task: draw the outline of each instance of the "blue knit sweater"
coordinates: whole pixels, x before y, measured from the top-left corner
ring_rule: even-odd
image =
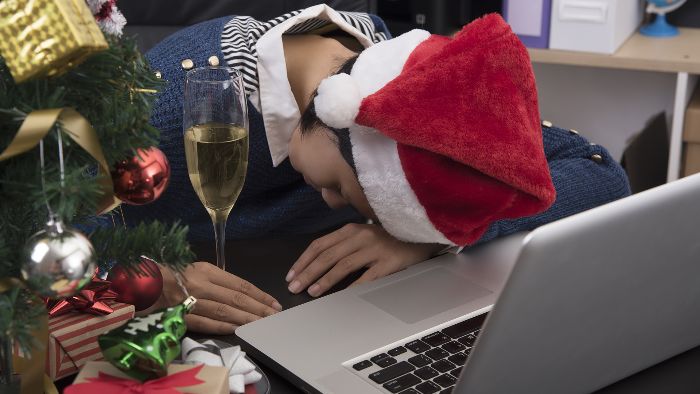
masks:
[[[206,65],[208,57],[215,55],[220,59],[224,59],[220,46],[221,30],[232,17],[224,17],[192,26],[166,38],[146,55],[154,70],[159,70],[168,84],[160,94],[152,113],[152,124],[161,130],[160,149],[168,156],[171,168],[170,186],[156,202],[141,207],[125,206],[126,221],[157,219],[168,222],[178,220],[190,226],[190,240],[213,239],[213,230],[210,218],[194,192],[188,177],[183,144],[182,115],[182,101],[185,73],[180,64],[183,59],[192,59],[196,66]],[[320,194],[304,183],[302,176],[294,171],[288,160],[275,168],[272,164],[261,115],[249,103],[250,139],[250,154],[245,186],[228,220],[226,238],[246,238],[275,235],[316,232],[349,222],[361,220],[360,216],[351,208],[334,211],[328,208],[321,198]],[[491,226],[480,242],[522,230],[529,230],[546,223],[628,195],[629,186],[624,172],[603,147],[589,144],[585,139],[569,131],[557,128],[543,127],[544,148],[558,196],[554,205],[545,213],[528,218],[500,221]],[[373,18],[375,25],[385,31],[383,23],[377,18]],[[596,154],[603,158],[599,163],[591,158]]]

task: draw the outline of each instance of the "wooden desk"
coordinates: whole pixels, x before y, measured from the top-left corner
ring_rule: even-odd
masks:
[[[685,111],[700,73],[700,29],[690,28],[681,28],[679,36],[671,38],[652,38],[636,33],[629,38],[616,53],[609,55],[568,51],[530,48],[529,52],[533,63],[568,65],[643,71],[663,72],[676,74],[676,81],[674,105],[672,123],[667,181],[672,181],[678,179],[680,174],[682,155],[682,139]]]
[[[275,297],[286,309],[312,300],[312,298],[304,293],[297,295],[289,294],[284,278],[290,266],[316,236],[294,236],[274,239],[265,239],[238,241],[228,241],[226,247],[229,271],[250,281],[258,287]],[[697,367],[700,363],[700,346],[625,379],[600,391],[607,394],[696,393],[700,392],[700,376],[697,372]],[[258,362],[270,380],[273,394],[288,393],[300,393],[301,391],[267,367]],[[193,245],[199,258],[208,261],[214,261],[215,256],[213,239],[210,243]],[[232,344],[239,344],[237,337],[233,335],[217,337]],[[664,333],[660,332],[657,338],[649,338],[650,341],[664,341]],[[346,281],[335,290],[350,282]],[[203,338],[203,336],[190,335],[196,337]]]

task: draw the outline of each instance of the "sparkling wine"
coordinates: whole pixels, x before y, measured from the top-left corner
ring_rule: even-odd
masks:
[[[244,184],[248,160],[249,145],[248,140],[248,132],[245,128],[236,125],[216,123],[207,123],[196,125],[186,130],[184,138],[185,151],[189,176],[195,191],[204,205],[215,220],[215,216],[226,218],[239,195]]]

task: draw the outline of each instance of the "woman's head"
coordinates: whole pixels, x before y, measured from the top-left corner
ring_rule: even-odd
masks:
[[[338,137],[329,129],[320,126],[312,130],[302,131],[300,127],[294,131],[289,146],[289,158],[293,167],[302,174],[306,182],[321,193],[324,200],[330,207],[335,209],[350,205],[367,218],[377,219],[368,202],[354,170],[341,153],[338,144]]]
[[[289,158],[293,167],[302,174],[306,182],[321,193],[324,200],[331,208],[336,209],[349,205],[353,206],[359,213],[368,218],[377,219],[366,198],[355,173],[348,130],[331,128],[324,124],[316,115],[313,100],[318,93],[315,88],[303,109],[300,123],[293,133],[289,145]],[[346,73],[350,72],[357,56],[353,54],[330,74]]]
[[[350,71],[325,78],[317,86],[312,108],[317,115],[311,132],[302,133],[302,126],[296,129],[289,147],[292,164],[324,194],[324,198],[334,206],[343,202],[368,206],[389,233],[404,241],[465,245],[475,242],[493,221],[537,214],[554,202],[555,194],[543,149],[534,77],[527,51],[502,18],[490,15],[467,26],[454,37],[431,36],[427,31],[415,30],[393,39],[375,44],[361,53]],[[342,160],[343,137],[349,133],[353,160]],[[361,201],[349,195],[348,191],[358,191]]]

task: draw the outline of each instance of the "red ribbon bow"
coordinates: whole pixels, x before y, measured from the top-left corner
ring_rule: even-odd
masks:
[[[49,316],[54,317],[62,315],[74,310],[80,312],[84,312],[99,315],[107,315],[113,312],[113,309],[104,302],[108,301],[112,301],[117,297],[117,293],[110,289],[111,282],[97,278],[93,278],[91,283],[75,295],[63,300],[47,300],[47,307],[49,310]]]
[[[143,383],[135,380],[117,377],[101,372],[98,377],[92,378],[87,378],[88,382],[71,385],[65,389],[64,394],[92,394],[96,393],[105,394],[178,394],[181,392],[175,389],[177,387],[184,387],[196,385],[205,382],[195,377],[204,366],[203,364],[193,368],[157,379],[144,382]]]

